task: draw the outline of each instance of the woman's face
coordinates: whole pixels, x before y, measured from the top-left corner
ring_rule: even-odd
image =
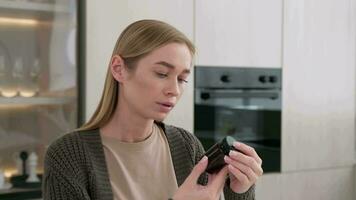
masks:
[[[134,71],[130,72],[126,71],[127,77],[124,82],[121,83],[120,88],[122,93],[119,99],[119,101],[123,100],[130,111],[135,113],[146,119],[152,119],[162,121],[172,109],[180,98],[187,83],[187,79],[190,72],[192,57],[189,50],[185,44],[171,43],[153,51],[149,54],[138,61],[137,65]]]

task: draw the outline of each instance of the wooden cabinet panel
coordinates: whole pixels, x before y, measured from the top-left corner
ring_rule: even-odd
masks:
[[[282,178],[282,174],[278,173],[273,173],[271,174],[264,174],[258,181],[256,185],[256,199],[271,200],[283,200],[281,197]]]
[[[222,1],[204,0],[196,0],[195,13],[195,39],[198,50],[196,65],[221,66],[270,67],[281,67],[282,15],[282,0],[251,0],[247,1],[243,0],[226,0]]]
[[[354,172],[352,167],[345,167],[347,168],[342,168],[322,170],[315,171],[315,170],[310,171],[293,173],[289,173],[283,174],[282,179],[282,186],[280,187],[281,193],[281,199],[296,200],[314,200],[318,199],[329,200],[353,200],[354,183],[353,176]]]
[[[323,0],[309,1],[285,0],[283,84],[282,123],[282,171],[293,171],[297,170],[325,168],[339,166],[347,166],[352,164],[355,157],[355,67],[355,7],[352,0]]]
[[[290,172],[279,174],[265,174],[258,181],[256,187],[256,199],[271,200],[313,200],[317,199],[330,200],[340,199],[345,200],[353,200],[354,180],[354,167],[350,166],[350,167],[335,168],[331,169]]]

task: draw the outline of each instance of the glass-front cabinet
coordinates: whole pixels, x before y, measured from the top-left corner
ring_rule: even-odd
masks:
[[[78,17],[77,12],[78,2],[74,0],[0,0],[0,200],[2,191],[13,188],[29,188],[38,186],[43,172],[43,163],[45,150],[51,142],[62,135],[78,126],[78,58],[77,37]]]

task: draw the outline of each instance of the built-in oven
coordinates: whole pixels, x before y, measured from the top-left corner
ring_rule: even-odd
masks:
[[[281,163],[281,87],[281,69],[275,68],[249,68],[227,67],[213,67],[195,66],[195,84],[194,131],[196,135],[202,143],[205,149],[207,149],[222,138],[226,136],[232,136],[237,140],[252,146],[263,160],[262,166],[265,172],[279,172]]]

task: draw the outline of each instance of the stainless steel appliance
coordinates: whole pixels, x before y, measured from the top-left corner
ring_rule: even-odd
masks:
[[[194,119],[195,133],[202,143],[205,149],[207,149],[214,144],[226,136],[232,136],[239,141],[254,147],[257,152],[263,161],[263,168],[265,172],[276,172],[280,171],[281,111],[281,69],[271,68],[244,68],[222,67],[213,67],[195,66],[195,114]]]

